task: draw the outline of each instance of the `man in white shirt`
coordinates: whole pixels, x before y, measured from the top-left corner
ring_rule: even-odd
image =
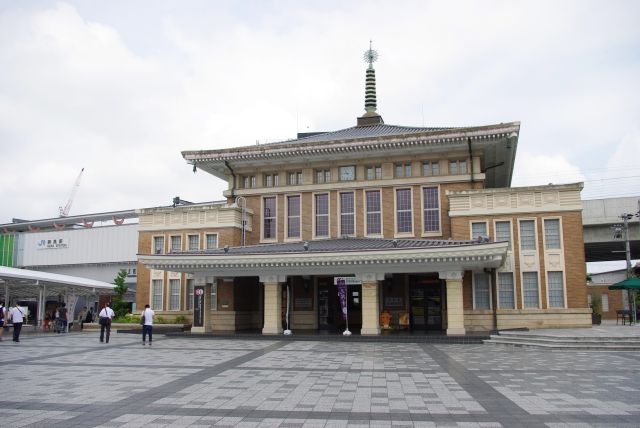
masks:
[[[143,347],[146,343],[145,341],[148,333],[149,339],[149,346],[153,345],[152,344],[152,332],[154,315],[154,311],[150,309],[150,305],[146,303],[144,311],[142,311],[141,318],[145,318],[142,327],[142,337]]]
[[[105,329],[106,331],[106,343],[109,343],[111,324],[112,319],[116,316],[115,315],[114,311],[109,307],[109,303],[106,303],[102,310],[99,313],[99,322],[101,326],[100,341],[103,342],[105,338]]]
[[[13,326],[13,342],[20,342],[19,338],[21,330],[25,315],[23,310],[22,310],[19,305],[17,301],[14,307],[10,311],[10,315],[12,320]]]

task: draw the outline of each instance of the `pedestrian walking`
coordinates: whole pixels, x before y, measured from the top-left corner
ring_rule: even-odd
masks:
[[[20,342],[19,338],[23,322],[24,322],[25,313],[24,312],[16,300],[15,306],[11,309],[10,314],[13,325],[13,342]]]
[[[105,342],[105,329],[106,331],[106,343],[109,343],[111,326],[112,319],[116,316],[114,312],[109,306],[109,303],[106,303],[103,308],[99,313],[99,322],[101,326],[100,338],[100,342]]]
[[[61,321],[61,330],[62,334],[67,332],[68,320],[68,312],[66,307],[66,303],[63,302],[59,310],[59,314]]]
[[[2,338],[5,327],[6,316],[8,316],[6,311],[5,309],[5,305],[4,301],[0,301],[0,341],[4,340]]]
[[[146,337],[148,333],[149,341],[149,346],[153,345],[152,344],[152,335],[154,315],[155,315],[154,311],[151,309],[149,304],[146,304],[144,309],[141,315],[142,333],[142,342],[144,347],[145,345]]]

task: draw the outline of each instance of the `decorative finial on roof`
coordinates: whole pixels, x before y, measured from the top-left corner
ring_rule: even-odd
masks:
[[[358,118],[357,126],[370,126],[384,123],[381,116],[376,112],[377,106],[376,92],[375,71],[373,64],[378,58],[378,52],[372,49],[372,40],[370,40],[370,48],[364,53],[363,58],[369,65],[366,71],[365,103],[365,108],[366,112],[363,116]]]

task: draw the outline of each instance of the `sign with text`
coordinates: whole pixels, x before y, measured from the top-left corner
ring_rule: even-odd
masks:
[[[193,327],[204,327],[204,308],[205,286],[194,286],[194,304]]]
[[[61,237],[60,239],[42,239],[37,241],[36,244],[37,249],[68,249],[68,244],[65,239],[64,241]]]

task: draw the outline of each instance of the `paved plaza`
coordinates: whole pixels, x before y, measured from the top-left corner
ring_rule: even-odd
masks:
[[[13,343],[7,336],[0,346],[3,392],[0,396],[0,427],[46,426],[51,427],[229,426],[240,427],[380,427],[403,426],[430,427],[640,427],[640,353],[554,352],[483,345],[438,345],[421,343],[304,341],[194,338],[157,336],[152,348],[142,346],[139,335],[113,334],[109,344],[99,344],[97,332],[62,335],[24,335],[20,343]]]

